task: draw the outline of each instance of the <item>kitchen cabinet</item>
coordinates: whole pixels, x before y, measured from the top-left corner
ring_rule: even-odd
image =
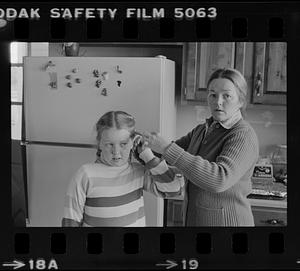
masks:
[[[185,100],[195,100],[206,101],[206,83],[211,73],[219,67],[234,67],[234,57],[235,47],[233,42],[228,42],[208,43],[204,42],[202,43],[185,43],[183,52],[184,50],[183,62],[185,66],[184,73],[183,83],[185,84],[184,89]]]
[[[166,214],[167,214],[166,224],[168,224],[165,226],[175,226],[177,227],[184,226],[183,223],[183,200],[177,200],[168,199],[167,202],[167,210]]]
[[[252,211],[253,213],[255,226],[287,226],[287,212],[286,208],[271,207],[257,206],[252,206]]]
[[[286,82],[287,78],[286,69],[286,55],[287,47],[285,42],[217,42],[207,43],[188,43],[184,44],[183,57],[183,100],[188,101],[194,101],[206,103],[206,85],[209,75],[217,68],[222,67],[229,67],[237,69],[244,75],[248,85],[248,93],[247,98],[248,104],[259,105],[257,104],[268,105],[286,105],[286,97],[287,91]]]
[[[256,42],[254,46],[254,84],[252,90],[253,103],[255,104],[286,105],[287,84],[287,80],[286,55],[287,44],[283,42]]]

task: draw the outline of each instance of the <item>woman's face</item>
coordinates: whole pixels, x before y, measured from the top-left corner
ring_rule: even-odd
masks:
[[[101,135],[100,144],[99,142],[99,147],[101,151],[101,157],[108,165],[113,166],[121,166],[127,163],[129,158],[130,152],[133,146],[133,142],[130,136],[130,132],[125,129],[110,128],[103,131]]]
[[[212,116],[215,120],[223,122],[230,118],[234,113],[242,107],[242,103],[239,98],[238,94],[238,90],[234,84],[228,79],[222,78],[218,78],[212,80],[208,87],[208,104],[210,108]]]

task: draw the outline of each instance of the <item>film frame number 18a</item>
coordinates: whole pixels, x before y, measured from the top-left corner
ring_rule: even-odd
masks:
[[[241,2],[174,2],[50,2],[0,3],[0,39],[2,96],[0,110],[4,128],[1,134],[2,149],[1,228],[0,270],[96,269],[177,270],[259,268],[299,269],[300,265],[300,237],[298,165],[299,135],[299,107],[297,103],[298,74],[297,70],[300,60],[300,4],[294,1]],[[287,184],[287,159],[291,181]]]

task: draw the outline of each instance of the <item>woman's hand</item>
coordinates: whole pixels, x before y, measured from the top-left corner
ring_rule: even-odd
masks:
[[[137,154],[139,154],[144,151],[147,146],[147,144],[144,139],[143,136],[139,135],[138,135],[134,138],[133,145],[133,149],[134,153],[136,150]]]
[[[151,148],[154,152],[162,154],[164,154],[167,148],[171,143],[166,140],[158,134],[154,132],[151,133],[147,132],[143,132],[143,137],[146,142],[147,143],[149,148]]]
[[[142,135],[136,135],[133,141],[133,146],[132,151],[134,158],[138,161],[143,165],[145,165],[145,163],[140,157],[140,155],[145,149],[147,147]]]

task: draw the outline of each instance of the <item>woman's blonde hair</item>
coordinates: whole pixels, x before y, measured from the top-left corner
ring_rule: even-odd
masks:
[[[247,92],[248,88],[247,83],[244,77],[238,70],[231,68],[220,68],[216,70],[210,75],[210,76],[207,83],[207,90],[212,80],[219,78],[222,78],[230,80],[236,87],[238,91],[238,96],[240,101],[243,105],[241,109],[241,110],[243,114],[245,110],[247,105]]]

